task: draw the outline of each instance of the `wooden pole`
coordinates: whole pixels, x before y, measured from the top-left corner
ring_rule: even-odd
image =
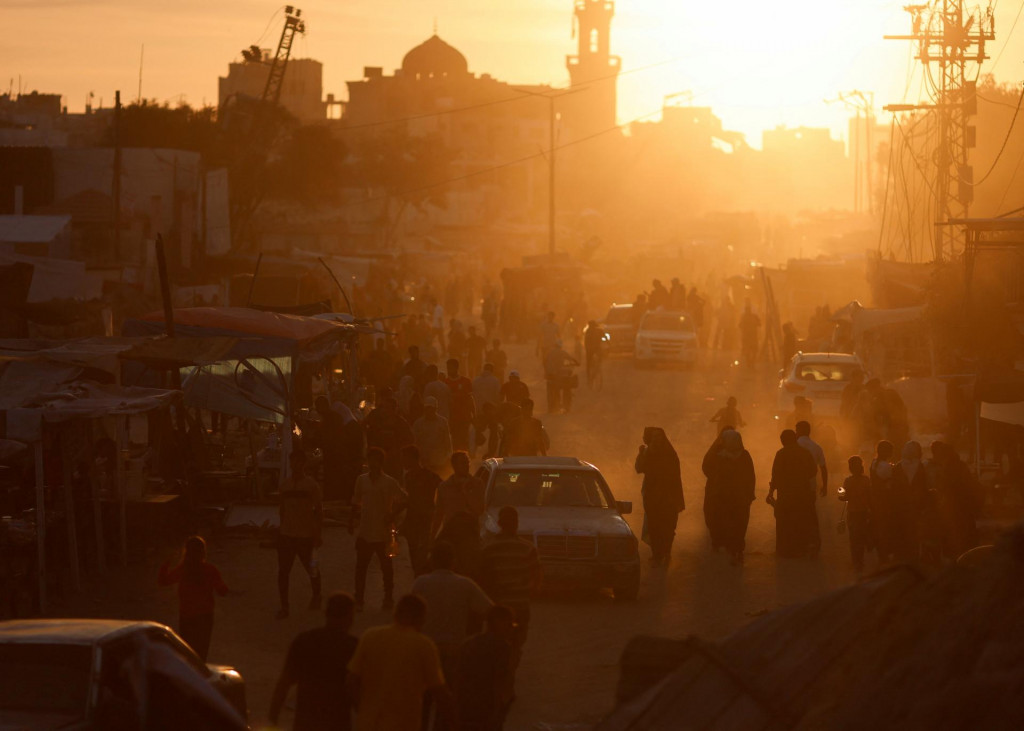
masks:
[[[72,456],[69,442],[68,431],[69,427],[65,427],[59,438],[59,446],[61,451],[62,471],[68,539],[69,558],[72,586],[76,592],[81,590],[81,581],[77,538],[76,515],[73,491],[73,479]]]
[[[91,497],[94,521],[94,526],[96,546],[96,568],[99,573],[104,573],[106,568],[106,557],[105,552],[106,548],[102,514],[102,505],[100,497],[100,490],[98,477],[90,469],[90,483]]]
[[[121,565],[126,567],[128,562],[126,509],[127,493],[126,477],[127,467],[126,461],[127,453],[126,435],[127,427],[127,416],[117,417],[117,442],[116,475],[118,495],[120,539],[120,549]]]
[[[37,578],[39,613],[44,616],[47,608],[46,595],[46,525],[44,465],[42,435],[34,444],[36,503],[35,517],[36,522],[37,560]]]
[[[122,155],[120,131],[121,125],[121,109],[120,90],[115,92],[114,126],[114,147],[112,193],[113,202],[112,211],[114,235],[114,252],[119,259],[123,259],[123,253],[121,249],[121,223],[120,219],[121,197],[121,181]]]

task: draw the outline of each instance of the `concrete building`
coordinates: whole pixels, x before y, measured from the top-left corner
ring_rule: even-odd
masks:
[[[435,34],[405,54],[401,67],[388,76],[381,67],[366,67],[362,79],[347,82],[349,97],[344,107],[341,122],[347,145],[370,145],[374,139],[426,138],[443,155],[451,157],[449,177],[471,176],[462,183],[445,188],[449,206],[435,212],[439,223],[458,226],[473,225],[485,219],[491,208],[485,198],[491,194],[501,195],[502,207],[516,215],[536,213],[547,199],[546,162],[536,154],[548,146],[552,110],[547,97],[554,89],[545,85],[515,85],[495,79],[488,74],[474,75],[464,55]],[[517,159],[536,158],[484,174],[480,173]]]
[[[288,63],[281,89],[280,104],[301,123],[315,123],[325,121],[328,115],[328,102],[324,100],[322,79],[323,67],[321,62],[311,59],[291,59]],[[261,60],[245,60],[230,63],[227,76],[218,78],[218,92],[219,106],[223,106],[228,98],[234,95],[243,95],[257,99],[262,97],[273,57],[270,49],[261,49]]]
[[[775,178],[772,189],[775,197],[771,207],[777,210],[788,210],[787,202],[801,201],[801,208],[816,209],[846,209],[850,207],[852,172],[843,141],[833,139],[828,128],[791,127],[779,126],[772,130],[765,130],[762,135],[764,166]]]

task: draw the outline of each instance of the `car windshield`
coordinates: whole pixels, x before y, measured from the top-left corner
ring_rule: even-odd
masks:
[[[641,328],[645,330],[674,331],[693,332],[693,327],[689,320],[685,315],[677,313],[650,313],[644,318]]]
[[[85,716],[89,694],[92,650],[89,646],[24,643],[0,643],[0,718],[5,711],[56,714],[76,717]]]
[[[558,471],[554,470],[533,469],[516,471],[499,471],[489,493],[488,502],[492,506],[541,507],[547,506],[608,508],[613,503],[610,494],[599,474],[591,471],[573,470]]]
[[[853,373],[861,368],[858,364],[847,362],[814,362],[807,361],[796,364],[795,379],[801,381],[825,382],[823,381],[840,382],[849,381]]]
[[[632,308],[626,307],[616,307],[610,309],[605,319],[606,324],[631,324],[633,321],[633,315]]]

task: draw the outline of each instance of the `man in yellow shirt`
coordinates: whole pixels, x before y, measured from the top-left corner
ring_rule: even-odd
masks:
[[[419,596],[411,594],[401,598],[396,606],[393,624],[369,629],[363,633],[349,666],[348,688],[357,707],[355,731],[417,731],[421,728],[424,693],[431,693],[447,729],[456,729],[455,707],[452,695],[446,685],[436,646],[431,639],[421,633],[427,610],[426,604]]]

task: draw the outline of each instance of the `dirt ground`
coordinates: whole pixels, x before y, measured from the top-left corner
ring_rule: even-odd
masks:
[[[638,535],[641,527],[640,477],[633,472],[633,462],[644,426],[663,426],[680,454],[687,509],[681,516],[669,568],[649,569],[647,546],[641,545],[644,570],[639,600],[620,604],[604,593],[549,593],[535,599],[531,632],[517,682],[517,699],[505,727],[511,731],[586,728],[613,707],[619,655],[627,641],[636,634],[716,638],[726,635],[760,614],[853,581],[846,539],[835,530],[842,509],[834,490],[844,475],[834,475],[829,498],[818,501],[823,547],[819,559],[785,560],[774,557],[774,518],[764,499],[779,428],[773,419],[775,399],[774,368],[766,365],[755,373],[737,367],[727,355],[711,354],[693,371],[666,369],[636,370],[629,359],[612,359],[605,364],[603,390],[594,393],[582,385],[571,413],[546,416],[540,366],[530,347],[510,347],[510,368],[519,368],[534,393],[538,413],[550,432],[553,454],[576,456],[594,463],[603,471],[617,499],[634,501],[634,513],[627,518]],[[254,538],[225,538],[211,543],[210,557],[231,587],[243,593],[219,601],[210,660],[236,666],[246,679],[253,728],[265,725],[269,697],[290,640],[296,633],[321,623],[321,614],[304,609],[309,596],[309,582],[297,564],[292,575],[292,617],[276,621],[276,554]],[[739,568],[710,550],[702,515],[703,483],[699,463],[715,431],[707,419],[733,394],[748,425],[742,432],[758,471],[757,500],[752,506],[746,566]],[[175,591],[155,586],[156,565],[165,557],[153,554],[125,569],[111,572],[65,606],[69,614],[151,619],[175,625]],[[321,558],[325,592],[353,589],[354,541],[342,527],[327,528]],[[371,565],[365,611],[357,617],[355,632],[389,621],[389,613],[381,610],[382,590],[379,569]],[[407,557],[396,560],[396,593],[400,595],[413,581]]]

